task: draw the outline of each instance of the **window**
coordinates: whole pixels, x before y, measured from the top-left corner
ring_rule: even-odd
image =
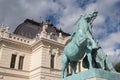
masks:
[[[51,55],[50,66],[50,68],[54,68],[54,55]]]
[[[15,66],[16,59],[16,55],[14,54],[12,54],[11,61],[10,68],[14,68]]]
[[[19,59],[18,69],[23,69],[23,64],[24,56],[20,56]]]

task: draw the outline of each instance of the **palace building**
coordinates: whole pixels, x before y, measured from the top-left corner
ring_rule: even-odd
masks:
[[[61,61],[63,49],[67,42],[69,42],[70,38],[70,34],[64,32],[60,29],[57,28],[48,20],[45,21],[40,23],[33,20],[27,19],[24,22],[18,26],[12,34],[9,30],[9,27],[6,27],[3,25],[0,26],[0,80],[60,80],[61,78]],[[81,68],[81,64],[79,61],[77,68],[77,70],[78,72],[82,70]],[[68,71],[71,72],[71,70],[72,69],[68,68]]]

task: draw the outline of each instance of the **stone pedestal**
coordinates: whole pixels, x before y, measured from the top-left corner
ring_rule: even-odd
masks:
[[[96,78],[91,78],[89,79],[86,80],[106,80],[108,79]]]
[[[75,74],[74,74],[63,79],[61,80],[120,80],[120,73],[107,71],[100,69],[91,69],[89,70],[83,71],[79,73]]]

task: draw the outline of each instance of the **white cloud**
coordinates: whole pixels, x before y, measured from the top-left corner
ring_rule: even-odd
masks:
[[[0,10],[1,8],[0,13],[0,24],[5,24],[9,25],[12,31],[21,23],[27,18],[34,19],[38,21],[40,20],[40,16],[44,19],[46,18],[48,14],[59,13],[59,8],[60,8],[58,3],[56,3],[51,0],[33,0],[35,1],[29,0],[10,0],[12,1],[8,0],[2,0],[0,4]]]
[[[99,11],[99,14],[94,23],[97,25],[103,23],[104,21],[106,12],[110,12],[108,8],[117,2],[119,0],[99,0],[95,3],[88,4],[85,9],[80,8],[78,2],[77,4],[76,0],[62,0],[58,1],[56,0],[55,2],[52,0],[21,0],[15,1],[17,0],[10,0],[12,1],[6,0],[1,0],[1,7],[0,5],[1,10],[0,13],[2,17],[0,21],[0,23],[4,23],[6,24],[11,26],[9,27],[13,27],[12,30],[13,31],[18,24],[19,24],[27,18],[35,19],[35,20],[39,21],[39,17],[42,16],[43,18],[44,19],[47,15],[56,13],[56,14],[60,16],[59,20],[59,24],[64,25],[61,27],[65,30],[63,31],[72,32],[73,32],[74,28],[73,27],[76,21],[79,17],[81,14],[91,12],[96,9],[97,10]],[[67,29],[69,28],[70,30]]]
[[[115,32],[117,33],[112,33],[107,37],[101,41],[102,44],[105,49],[109,49],[114,50],[116,47],[115,48],[116,44],[120,44],[120,32]]]
[[[62,24],[63,25],[62,28],[64,30],[71,33],[72,31],[73,33],[73,29],[74,30],[76,26],[75,25],[76,22],[79,17],[77,16],[80,16],[80,12],[82,11],[75,11],[77,12],[72,13],[74,12],[67,14],[69,15],[63,16],[61,17],[59,21],[61,25]]]
[[[97,14],[100,15],[95,19],[94,24],[97,25],[101,25],[99,24],[104,23],[105,19],[106,18],[102,15]]]
[[[75,23],[80,16],[81,14],[90,13],[94,11],[95,10],[97,10],[99,13],[95,21],[94,22],[94,34],[97,36],[102,34],[105,35],[110,34],[107,36],[101,42],[102,46],[107,50],[113,50],[116,48],[116,44],[120,44],[120,36],[119,38],[120,32],[120,28],[115,26],[117,25],[115,24],[119,23],[120,19],[120,13],[119,15],[120,10],[120,8],[114,8],[114,5],[120,0],[98,0],[94,3],[87,4],[84,9],[78,6],[80,5],[75,1],[77,0],[55,0],[57,1],[49,0],[0,0],[0,24],[6,24],[9,26],[10,26],[12,32],[20,23],[21,23],[27,18],[33,19],[37,21],[40,21],[40,16],[44,19],[50,14],[55,14],[60,17],[58,18],[57,18],[59,23],[57,26],[59,27],[58,25],[61,25],[62,29],[67,32],[73,32],[76,26],[75,27]],[[113,26],[115,27],[110,29],[118,29],[118,32],[112,33],[107,33],[107,30],[109,29],[102,27],[106,24],[104,24],[106,16],[110,16],[110,22],[112,23],[108,23]],[[110,27],[106,26],[107,27],[109,28]],[[117,13],[118,15],[116,15]]]
[[[115,49],[117,50],[107,50],[105,51],[108,56],[109,59],[113,64],[114,65],[120,62],[120,49]]]
[[[120,49],[118,49],[117,50],[116,45],[120,45],[120,32],[115,32],[117,33],[113,33],[109,35],[109,36],[104,39],[100,41],[100,43],[103,48],[103,49],[108,56],[110,60],[111,60],[114,65],[119,62],[120,62]]]

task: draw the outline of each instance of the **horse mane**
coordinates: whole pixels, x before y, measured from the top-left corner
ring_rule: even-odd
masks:
[[[71,41],[75,35],[77,31],[76,29],[76,31],[72,33],[71,37]],[[83,15],[81,15],[76,22],[75,25],[78,23],[82,16],[83,18]]]
[[[78,19],[75,24],[79,23],[78,22],[81,18],[82,17],[84,16],[82,14]]]

